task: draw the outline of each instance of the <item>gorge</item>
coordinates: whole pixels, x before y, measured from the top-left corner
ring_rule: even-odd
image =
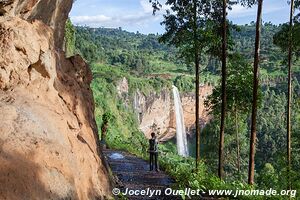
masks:
[[[146,95],[142,93],[138,90],[134,93],[132,101],[129,97],[126,101],[132,102],[135,112],[139,122],[139,126],[140,130],[144,133],[147,138],[150,138],[150,132],[155,131],[158,135],[158,139],[162,142],[167,141],[173,138],[176,134],[176,112],[174,104],[174,97],[173,93],[172,88],[165,88],[158,92],[153,91],[150,95]],[[187,130],[187,134],[191,134],[194,129],[195,117],[195,94],[190,92],[181,92],[180,96],[180,100],[182,105],[182,110],[184,122],[184,129]],[[210,118],[209,114],[204,105],[205,98],[212,93],[213,85],[205,84],[200,86],[200,103],[199,107],[200,113],[200,123],[202,127],[209,122]],[[128,82],[121,81],[126,85]],[[117,88],[121,88],[120,84]],[[125,88],[129,86],[127,85]]]

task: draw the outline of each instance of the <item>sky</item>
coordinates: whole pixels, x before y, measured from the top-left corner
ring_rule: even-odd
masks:
[[[168,7],[164,5],[162,10],[154,16],[152,14],[152,7],[148,0],[76,0],[70,13],[70,17],[73,24],[94,27],[100,27],[117,28],[122,27],[122,29],[132,32],[138,32],[146,34],[151,33],[163,33],[165,28],[159,24],[163,19],[163,15]],[[289,18],[289,6],[286,0],[265,0],[263,7],[263,22],[270,22],[277,24],[287,22]],[[256,21],[256,5],[252,8],[248,8],[238,5],[234,5],[232,10],[229,11],[228,18],[236,24],[248,24],[252,21]]]

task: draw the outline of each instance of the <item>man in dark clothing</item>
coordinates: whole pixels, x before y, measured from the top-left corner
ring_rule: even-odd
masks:
[[[150,171],[154,170],[153,169],[153,164],[154,166],[156,171],[159,171],[158,166],[158,143],[156,139],[155,134],[153,131],[151,134],[151,139],[149,139],[149,145],[150,161]]]

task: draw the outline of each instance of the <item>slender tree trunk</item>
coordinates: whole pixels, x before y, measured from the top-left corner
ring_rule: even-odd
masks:
[[[255,184],[254,183],[254,178],[255,158],[256,138],[256,130],[257,110],[257,99],[258,91],[259,79],[258,75],[260,55],[260,38],[262,17],[262,10],[263,0],[258,0],[258,8],[257,12],[256,29],[255,47],[254,64],[254,69],[253,74],[254,72],[253,81],[253,98],[252,107],[251,126],[250,147],[249,166],[248,179],[248,183],[251,185]]]
[[[224,133],[225,127],[226,107],[226,82],[227,74],[226,70],[227,44],[227,36],[226,31],[227,33],[227,28],[226,21],[227,23],[226,14],[227,0],[223,0],[223,6],[222,10],[223,14],[223,25],[222,30],[223,28],[222,35],[222,96],[221,115],[220,138],[219,141],[219,161],[218,174],[220,179],[223,179],[224,169]]]
[[[199,62],[198,53],[195,53],[195,58],[196,76],[196,110],[196,123],[195,121],[196,125],[196,168],[198,167],[198,163],[200,160],[200,132],[199,115],[199,70],[200,66]]]
[[[237,164],[238,174],[240,174],[240,148],[239,133],[238,117],[238,114],[236,106],[235,107],[235,125],[236,133],[236,137],[237,153],[236,151],[237,155]]]
[[[194,6],[193,4],[194,20],[193,18],[194,23],[193,27],[194,37],[194,45],[195,71],[195,76],[196,80],[195,84],[196,90],[196,106],[195,110],[196,110],[195,114],[196,122],[195,120],[196,134],[196,168],[198,168],[198,164],[200,160],[200,133],[199,114],[199,71],[200,66],[199,59],[199,55],[197,31],[197,0],[194,0],[193,2]]]
[[[287,158],[288,174],[287,179],[288,177],[288,189],[291,189],[290,171],[291,169],[291,111],[292,91],[292,42],[293,34],[292,36],[293,22],[294,4],[294,0],[291,0],[290,14],[289,31],[289,39],[288,58],[288,95],[287,114]]]

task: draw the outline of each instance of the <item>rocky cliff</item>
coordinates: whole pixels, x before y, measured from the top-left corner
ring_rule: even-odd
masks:
[[[138,90],[133,94],[133,97],[128,97],[128,93],[129,89],[127,80],[124,77],[117,85],[118,94],[124,101],[127,105],[132,104],[137,116],[139,123],[139,127],[142,132],[149,138],[152,131],[158,132],[160,141],[165,141],[170,139],[174,137],[176,132],[176,120],[174,106],[174,102],[173,95],[171,89],[166,88],[159,92],[153,92],[147,96]],[[181,93],[181,99],[186,130],[190,134],[194,128],[195,124],[195,93]],[[202,127],[209,121],[210,117],[208,114],[208,112],[204,106],[204,102],[207,96],[211,94],[213,87],[210,85],[200,85],[200,102],[199,106],[200,112],[200,122]]]
[[[64,34],[64,25],[73,0],[0,0],[0,6],[0,134],[0,199],[104,199],[110,197],[110,186],[106,169],[102,162],[98,142],[97,129],[94,118],[94,104],[90,86],[92,75],[88,67],[79,55],[67,59],[62,49]]]
[[[140,129],[145,133],[146,137],[150,137],[151,132],[154,131],[158,133],[160,141],[165,141],[170,139],[174,137],[176,133],[176,119],[174,107],[173,93],[169,90],[165,89],[158,94],[154,93],[146,96],[137,91],[134,97],[134,107],[137,113],[139,119],[140,125]],[[194,128],[195,124],[195,95],[192,93],[182,93],[181,96],[181,101],[183,109],[183,114],[187,133],[191,133]],[[200,87],[200,102],[199,106],[200,112],[200,122],[202,127],[208,122],[210,118],[207,111],[204,106],[204,101],[207,96],[212,93],[212,86],[205,85]]]

